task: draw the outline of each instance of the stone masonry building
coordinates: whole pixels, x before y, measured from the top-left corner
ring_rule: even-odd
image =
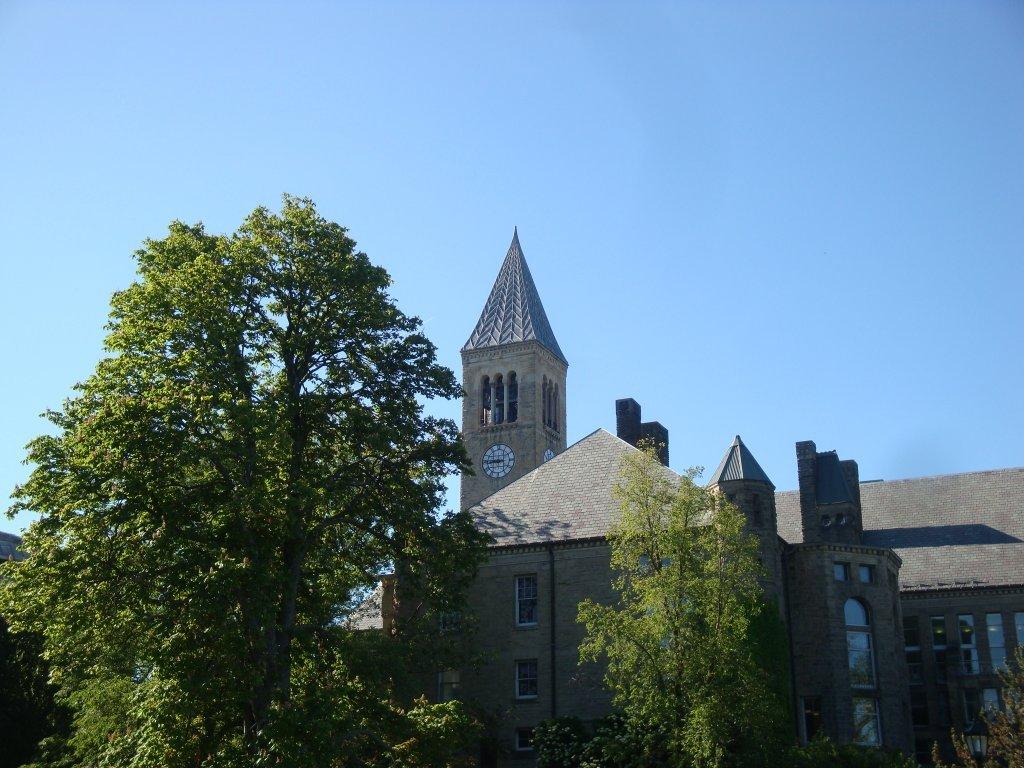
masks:
[[[950,727],[967,728],[985,706],[1000,706],[997,672],[1024,636],[1024,468],[885,482],[860,482],[857,463],[807,441],[795,445],[797,491],[779,492],[737,435],[708,483],[737,504],[760,543],[768,593],[778,601],[789,633],[795,730],[803,742],[822,732],[839,741],[897,747],[925,762],[933,740],[945,741]],[[489,554],[469,594],[469,607],[479,618],[478,644],[488,660],[475,668],[437,671],[436,698],[469,700],[489,715],[493,738],[481,756],[481,765],[530,765],[533,761],[532,728],[546,718],[571,714],[589,722],[610,712],[611,705],[599,665],[579,665],[577,649],[584,633],[575,616],[583,598],[614,601],[606,533],[618,510],[612,495],[623,457],[645,436],[658,441],[668,473],[668,432],[659,422],[642,422],[640,404],[629,398],[615,403],[617,435],[598,429],[569,447],[566,442],[568,360],[554,337],[516,233],[478,322],[463,349],[463,436],[476,473],[462,478],[461,503],[492,538]]]

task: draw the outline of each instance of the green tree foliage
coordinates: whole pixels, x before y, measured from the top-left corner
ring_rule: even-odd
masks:
[[[616,492],[622,515],[609,534],[618,603],[608,606],[585,600],[579,607],[579,618],[588,631],[580,651],[582,661],[607,660],[606,682],[632,731],[647,735],[643,748],[652,756],[663,750],[669,765],[701,767],[772,765],[784,748],[790,724],[787,699],[754,651],[754,625],[761,632],[771,625],[759,620],[766,602],[757,580],[761,572],[756,538],[745,533],[743,515],[722,497],[694,483],[698,471],[690,471],[676,483],[649,450],[627,456]],[[785,666],[785,655],[769,662]],[[769,648],[785,648],[783,643],[769,642]]]
[[[427,648],[427,607],[454,610],[483,550],[466,514],[437,515],[445,476],[469,466],[454,422],[425,416],[423,402],[461,394],[452,372],[438,364],[417,319],[403,315],[388,295],[389,275],[358,251],[344,228],[321,217],[310,201],[286,197],[280,214],[257,208],[230,237],[175,221],[164,239],[149,241],[137,253],[139,280],[114,296],[104,359],[61,409],[47,414],[56,430],[31,442],[27,459],[35,466],[12,508],[40,514],[24,538],[29,558],[0,573],[0,610],[16,630],[39,633],[55,684],[75,716],[63,759],[69,764],[114,766],[414,765],[423,744],[436,751],[439,733],[464,724],[456,708],[402,707],[393,681],[407,679],[428,650],[431,663],[443,663],[442,648]],[[404,575],[395,632],[403,643],[345,629],[346,616],[382,575],[398,566]],[[401,760],[390,753],[392,743],[415,744]]]
[[[1024,768],[1024,645],[1019,645],[1008,668],[1000,672],[1001,690],[1001,708],[995,711],[987,710],[980,714],[987,740],[987,751],[985,757],[973,755],[964,734],[953,731],[951,735],[957,758],[953,764],[944,763],[940,758],[937,746],[933,749],[933,759],[937,768]]]
[[[806,746],[793,749],[790,755],[782,764],[790,768],[917,768],[916,761],[896,751],[850,745],[837,745],[827,738],[818,738]]]
[[[667,765],[664,754],[660,754],[649,748],[650,740],[648,734],[635,727],[620,715],[612,715],[597,722],[592,732],[576,717],[563,717],[544,721],[537,726],[534,735],[534,743],[537,754],[538,768],[656,768]]]
[[[4,621],[0,618],[0,746],[0,768],[12,768],[28,762],[37,754],[37,746],[43,738],[66,730],[66,712],[55,703],[55,691],[48,681],[48,671],[41,657],[41,638],[35,635],[11,633]]]

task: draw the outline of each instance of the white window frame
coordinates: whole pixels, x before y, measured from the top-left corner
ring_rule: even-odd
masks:
[[[527,753],[534,752],[535,748],[532,742],[534,728],[530,727],[520,727],[516,729],[515,736],[515,752],[520,753]],[[523,736],[529,732],[530,739],[528,744],[524,745],[522,739]]]
[[[522,574],[515,577],[515,625],[518,627],[534,627],[538,625],[539,615],[539,588],[537,574]],[[522,612],[520,607],[529,601],[532,601],[533,617],[533,621],[521,621]],[[524,596],[524,589],[521,587],[529,582],[527,581],[532,581],[533,589],[533,597]]]
[[[534,700],[538,698],[539,690],[539,668],[537,659],[520,659],[515,661],[515,698],[518,700]],[[523,693],[520,688],[520,683],[531,680],[534,682],[534,693]],[[533,665],[533,676],[529,677],[521,675],[520,670],[526,665]]]
[[[1007,669],[1005,633],[1002,614],[997,612],[987,613],[985,617],[986,633],[988,639],[990,659],[993,671],[997,672]]]
[[[960,651],[961,671],[965,674],[975,675],[980,673],[979,658],[977,644],[977,632],[973,614],[958,614],[957,619],[957,638],[960,645]],[[964,626],[969,627],[970,643],[964,643]]]

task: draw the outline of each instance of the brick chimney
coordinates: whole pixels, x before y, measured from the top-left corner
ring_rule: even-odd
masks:
[[[615,401],[617,437],[636,447],[643,440],[648,440],[654,443],[659,460],[663,465],[668,466],[669,462],[669,437],[668,430],[660,423],[656,421],[641,423],[641,405],[631,398],[624,398]]]

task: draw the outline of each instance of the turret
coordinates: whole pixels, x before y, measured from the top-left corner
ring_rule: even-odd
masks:
[[[747,521],[747,530],[759,538],[761,562],[767,573],[762,585],[768,595],[776,599],[781,609],[783,605],[781,550],[777,530],[775,498],[775,486],[753,456],[738,434],[708,483],[709,487],[718,491],[743,512]]]

